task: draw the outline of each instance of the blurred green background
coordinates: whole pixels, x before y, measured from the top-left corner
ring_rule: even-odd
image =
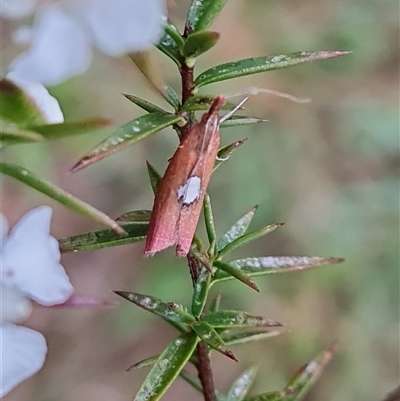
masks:
[[[296,369],[338,338],[340,349],[306,400],[310,401],[381,400],[399,381],[399,99],[399,3],[393,0],[299,1],[231,0],[211,27],[222,34],[218,45],[198,61],[197,73],[216,64],[247,57],[307,50],[351,50],[349,56],[225,82],[204,88],[202,93],[233,94],[253,85],[313,99],[311,103],[300,104],[262,93],[246,103],[247,113],[269,119],[267,124],[223,130],[222,144],[246,137],[250,138],[213,177],[209,188],[219,234],[223,234],[233,221],[255,204],[261,205],[252,224],[253,228],[275,222],[285,222],[286,226],[238,252],[234,256],[296,255],[334,256],[347,258],[345,263],[304,272],[256,278],[261,291],[259,295],[237,282],[221,283],[212,290],[223,294],[223,307],[252,311],[285,323],[288,332],[278,338],[234,348],[239,364],[216,355],[212,358],[218,390],[225,391],[240,372],[255,364],[261,367],[253,392],[281,389]],[[43,370],[4,398],[8,401],[130,400],[146,372],[123,373],[130,364],[160,352],[175,334],[165,323],[111,294],[113,289],[147,293],[166,300],[190,304],[191,282],[184,260],[177,260],[171,249],[151,259],[142,259],[143,244],[63,256],[63,262],[78,292],[121,302],[117,308],[104,311],[76,311],[36,309],[27,324],[45,333],[50,350]],[[68,121],[88,117],[112,117],[115,127],[73,139],[6,149],[1,155],[4,161],[21,164],[115,217],[132,209],[149,209],[153,202],[145,165],[147,159],[162,172],[178,141],[171,128],[70,177],[67,172],[76,161],[120,125],[143,114],[120,94],[131,93],[166,107],[127,58],[112,59],[96,54],[89,72],[50,90],[59,100]],[[93,223],[7,178],[2,178],[2,210],[13,224],[35,205],[50,204],[54,207],[53,234],[59,238],[95,228]],[[178,379],[163,400],[202,400],[201,396]],[[16,25],[3,21],[2,65],[3,69],[20,50],[7,39]],[[179,77],[173,63],[154,50],[166,81],[179,91]],[[169,18],[181,28],[190,1],[179,0],[169,2]]]

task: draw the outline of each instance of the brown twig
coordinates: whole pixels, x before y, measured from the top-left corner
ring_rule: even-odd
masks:
[[[198,376],[202,385],[204,397],[204,401],[216,401],[215,389],[208,347],[204,342],[199,342],[197,346],[197,351],[198,363],[196,364],[198,372]],[[185,60],[183,60],[180,67],[182,90],[182,105],[193,95],[194,79],[194,68],[186,64]],[[197,280],[199,272],[201,267],[197,259],[191,257],[189,252],[187,259],[192,281],[194,286]],[[189,118],[189,122],[184,126],[180,128],[181,134],[181,138],[185,136],[191,128],[192,123]],[[185,39],[191,32],[190,27],[186,24],[183,36]]]
[[[207,345],[203,342],[199,342],[197,346],[198,362],[198,376],[202,385],[203,389],[204,401],[216,401],[215,389],[211,367],[211,362],[209,357],[209,353]]]

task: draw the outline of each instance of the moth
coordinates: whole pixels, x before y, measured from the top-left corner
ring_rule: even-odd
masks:
[[[159,185],[155,198],[149,224],[144,252],[146,256],[152,256],[158,252],[176,244],[176,254],[183,257],[188,254],[199,218],[204,198],[217,155],[220,142],[219,124],[233,114],[244,103],[245,99],[233,110],[221,118],[219,112],[225,100],[224,96],[219,95],[213,102],[208,112],[204,114],[199,122],[193,126],[181,142],[170,161],[165,173]]]

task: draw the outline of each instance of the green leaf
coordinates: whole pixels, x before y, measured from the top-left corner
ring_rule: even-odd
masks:
[[[194,285],[192,300],[192,305],[191,310],[194,316],[197,318],[200,316],[203,311],[206,302],[211,279],[211,273],[204,267],[202,267],[199,272],[197,279]]]
[[[61,124],[34,125],[29,125],[28,128],[40,134],[45,138],[49,140],[53,140],[72,136],[84,134],[110,125],[112,121],[105,119],[97,118],[99,119],[93,119],[81,121],[60,123]]]
[[[222,339],[215,329],[206,321],[203,320],[196,323],[192,326],[193,329],[200,338],[205,343],[213,349],[221,353],[231,359],[238,361],[234,355],[225,345]]]
[[[116,221],[121,222],[125,222],[144,223],[148,223],[150,219],[151,214],[151,210],[135,210],[126,213],[120,216],[116,219]]]
[[[209,309],[209,313],[211,313],[219,310],[220,308],[221,298],[221,294],[217,294],[217,295],[214,299],[210,305]]]
[[[249,331],[238,333],[226,333],[220,334],[227,346],[231,346],[236,345],[243,344],[254,341],[260,341],[269,338],[275,337],[283,333],[281,332],[283,331],[273,330],[266,331],[262,330],[252,330],[254,331]]]
[[[161,181],[162,177],[148,161],[146,161],[147,168],[150,180],[150,182],[154,195],[157,191],[158,186]]]
[[[247,394],[249,390],[255,379],[257,372],[257,367],[252,367],[243,372],[233,384],[227,395],[227,401],[242,401]]]
[[[209,110],[212,104],[216,97],[215,95],[196,95],[189,98],[183,105],[181,109],[183,111],[198,111]],[[221,110],[231,110],[235,108],[235,104],[226,100],[222,105]]]
[[[222,271],[228,274],[242,282],[251,288],[259,292],[258,286],[256,284],[249,276],[239,269],[229,264],[219,261],[213,261],[213,266]],[[212,282],[215,282],[214,278]]]
[[[156,355],[158,356],[149,357],[142,360],[128,367],[125,371],[125,372],[129,372],[136,369],[139,369],[153,366],[158,359],[160,355]]]
[[[76,172],[84,168],[93,163],[101,160],[116,152],[136,143],[165,128],[176,123],[182,119],[180,116],[171,115],[167,115],[159,113],[150,113],[133,120],[119,128],[115,133],[102,142],[94,149],[86,155],[72,168],[71,172]]]
[[[247,212],[236,221],[231,227],[218,241],[217,246],[218,251],[220,251],[224,248],[230,243],[239,238],[245,234],[258,208],[258,205],[256,205]]]
[[[184,333],[172,341],[162,353],[154,365],[138,391],[133,401],[155,401],[159,400],[178,375],[192,354],[198,341],[197,336],[193,333]]]
[[[148,225],[146,224],[134,222],[135,223],[128,223],[122,222],[121,224],[127,235],[119,235],[111,230],[100,230],[92,231],[60,239],[59,245],[61,253],[76,252],[94,250],[110,247],[124,245],[144,241],[147,233]]]
[[[34,101],[24,91],[7,79],[0,80],[0,117],[15,123],[20,126],[35,125],[39,125],[46,124],[46,119]]]
[[[216,233],[213,214],[212,209],[210,198],[208,194],[206,194],[204,200],[204,215],[207,234],[209,242],[211,245],[216,239]]]
[[[39,142],[45,139],[44,137],[36,132],[30,131],[4,119],[0,119],[0,145],[1,147],[24,143]]]
[[[123,94],[124,97],[141,108],[149,113],[154,113],[167,114],[171,115],[167,111],[152,103],[133,95],[127,94]]]
[[[263,236],[272,232],[283,225],[283,223],[276,223],[264,227],[260,229],[253,231],[238,238],[226,245],[218,254],[218,259],[222,259],[225,255],[237,248],[245,245],[262,237]]]
[[[319,377],[327,364],[331,359],[337,347],[337,342],[332,344],[322,353],[315,359],[302,367],[290,381],[283,391],[285,395],[282,399],[282,401],[302,401],[309,391],[311,387]]]
[[[195,58],[202,54],[206,52],[214,46],[215,46],[220,36],[219,32],[203,31],[195,32],[189,35],[186,40],[182,52],[183,56],[187,58]]]
[[[187,20],[186,24],[190,29],[190,31],[201,31],[207,29],[226,4],[227,0],[193,0],[187,15]]]
[[[281,327],[283,324],[270,319],[266,319],[261,316],[257,315],[253,315],[246,312],[241,311],[227,310],[210,313],[203,317],[202,321],[204,321],[208,323],[215,328],[221,328],[228,329],[235,328],[258,327]]]
[[[90,218],[108,227],[120,234],[124,234],[125,232],[115,221],[105,214],[87,203],[70,194],[58,187],[38,177],[34,174],[26,169],[16,165],[0,163],[0,172],[9,176],[46,195],[70,209]]]
[[[164,27],[164,34],[160,40],[156,47],[168,57],[180,68],[182,60],[181,50],[184,45],[184,41],[182,37],[176,27],[167,20]]]
[[[132,292],[122,291],[114,291],[115,293],[145,310],[150,312],[164,319],[169,323],[177,323],[185,325],[190,325],[196,322],[195,317],[188,312],[183,306],[172,302],[165,302],[155,297]]]
[[[336,264],[345,261],[341,258],[327,257],[313,257],[303,256],[299,257],[279,256],[270,256],[266,257],[254,257],[234,260],[229,262],[230,265],[235,267],[250,276],[254,276],[279,273],[283,273],[308,269],[327,264]],[[212,278],[213,282],[224,280],[231,278],[228,274],[220,270],[218,270]]]
[[[215,162],[213,171],[215,171],[223,162],[227,161],[235,150],[244,144],[247,139],[248,138],[244,138],[244,139],[234,142],[219,149],[216,160]]]
[[[172,87],[168,86],[165,86],[164,88],[163,95],[164,99],[176,110],[179,110],[180,106],[180,102],[179,98],[177,94]],[[180,120],[184,121],[181,117]]]
[[[165,21],[164,29],[166,34],[167,34],[174,40],[180,50],[183,48],[185,42],[184,39],[180,33],[176,26],[169,21]]]
[[[267,122],[268,120],[261,118],[257,117],[243,116],[238,115],[236,116],[232,116],[228,119],[224,121],[220,124],[220,128],[224,128],[238,126],[248,125],[253,124],[257,124],[263,122]]]
[[[246,401],[283,401],[283,392],[277,391],[273,391],[268,393],[260,394],[255,396],[247,397],[243,400]]]
[[[183,369],[180,373],[180,377],[181,377],[190,385],[195,389],[200,392],[201,392],[202,394],[203,390],[202,386],[198,378],[193,377],[187,372]]]
[[[308,52],[304,51],[287,54],[251,58],[230,62],[213,67],[200,74],[196,79],[194,84],[196,90],[200,87],[213,83],[262,72],[271,71],[309,62],[337,57],[348,54],[348,52],[342,51],[316,51]]]

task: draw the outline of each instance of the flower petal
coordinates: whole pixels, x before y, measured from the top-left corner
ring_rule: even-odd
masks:
[[[82,17],[91,30],[96,47],[104,53],[111,56],[119,56],[129,52],[141,51],[149,47],[160,39],[163,31],[163,16],[166,12],[164,0],[87,0],[82,3]]]
[[[2,214],[0,212],[0,253],[1,251],[3,246],[4,246],[6,239],[6,238],[8,231],[8,223],[6,217]]]
[[[25,297],[18,292],[6,286],[0,285],[0,326],[11,323],[16,323],[21,322],[28,318],[31,313],[32,309],[32,305],[28,298]]]
[[[18,76],[18,74],[14,72],[7,73],[7,79],[11,81],[21,89],[28,94],[28,95],[36,105],[41,112],[42,115],[44,116],[48,123],[53,124],[61,123],[64,121],[64,117],[57,99],[50,95],[46,88],[42,84],[38,82],[33,82]]]
[[[73,293],[73,288],[60,262],[60,254],[57,240],[49,234],[52,211],[50,207],[42,206],[27,213],[12,230],[2,251],[2,261],[1,280],[4,285],[9,286],[41,304],[48,306],[64,302]]]
[[[20,18],[25,17],[32,13],[34,9],[35,5],[35,0],[2,0],[1,5],[0,12],[3,17],[11,19],[16,19]]]
[[[1,339],[0,346],[1,359],[0,380],[0,398],[6,394],[19,384],[40,370],[44,362],[47,349],[44,337],[39,333],[31,329],[14,325],[7,325],[5,326],[0,326],[0,335]]]
[[[37,81],[47,85],[55,85],[73,76],[84,72],[89,66],[91,59],[91,51],[90,44],[81,25],[75,18],[64,12],[60,5],[56,4],[45,4],[37,15],[33,32],[34,36],[32,46],[28,51],[18,56],[10,65],[10,71],[15,73],[22,78],[32,81]]]

